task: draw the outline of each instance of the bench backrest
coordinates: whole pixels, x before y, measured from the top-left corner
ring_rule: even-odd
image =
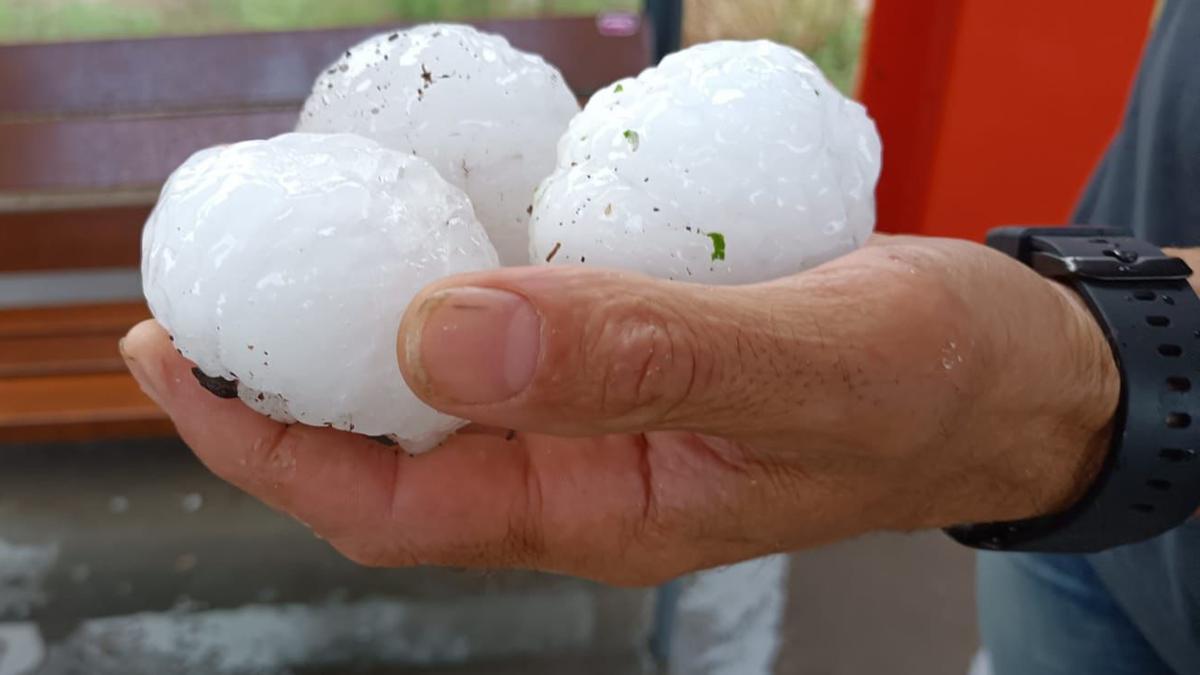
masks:
[[[193,152],[213,144],[274,135],[290,129],[317,73],[352,44],[394,25],[328,30],[12,46],[0,46],[0,272],[137,265],[140,229],[167,174]],[[568,83],[581,98],[615,79],[638,72],[652,61],[649,28],[633,21],[609,31],[591,17],[476,22],[481,29],[505,35],[516,47],[538,53],[562,70]]]

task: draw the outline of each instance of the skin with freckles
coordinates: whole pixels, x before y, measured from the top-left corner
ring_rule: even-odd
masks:
[[[774,552],[811,546],[876,530],[905,530],[1027,517],[1063,509],[1085,491],[1105,452],[1120,385],[1114,362],[1098,326],[1076,295],[989,248],[957,240],[879,236],[871,245],[808,272],[762,285],[716,287],[663,281],[630,273],[584,267],[509,268],[444,279],[418,294],[398,330],[397,355],[405,378],[422,399],[442,410],[477,422],[430,453],[411,457],[361,436],[321,428],[281,425],[200,388],[160,327],[149,321],[134,327],[121,346],[134,376],[173,419],[182,437],[215,473],[306,523],[346,555],[365,564],[536,568],[624,584],[651,584],[689,571]]]

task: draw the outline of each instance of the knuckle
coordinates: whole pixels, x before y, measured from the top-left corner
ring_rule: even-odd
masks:
[[[618,548],[622,553],[637,550],[654,550],[664,545],[674,530],[671,522],[674,515],[673,509],[659,495],[660,486],[658,477],[661,471],[656,465],[656,460],[650,450],[648,442],[643,437],[639,441],[638,471],[641,484],[641,509],[630,509],[622,520],[618,529]]]
[[[539,528],[531,526],[529,522],[524,520],[515,520],[509,523],[504,536],[497,549],[496,560],[489,560],[490,563],[516,567],[535,567],[544,559],[544,542]]]
[[[535,566],[546,557],[546,546],[543,528],[543,492],[541,475],[536,463],[526,454],[523,467],[525,489],[524,503],[515,507],[512,516],[508,519],[499,544],[496,548],[496,555],[508,564],[523,566]]]
[[[862,319],[846,324],[850,331],[844,338],[859,349],[860,355],[875,365],[888,364],[900,356],[921,357],[937,354],[945,342],[958,340],[967,332],[971,311],[963,296],[963,284],[957,282],[951,270],[956,268],[955,256],[965,254],[954,247],[944,250],[912,245],[897,245],[874,251],[866,266],[852,270],[834,283],[839,297],[855,298],[861,310],[856,314]]]
[[[699,347],[696,328],[686,317],[661,305],[655,306],[643,298],[617,301],[590,320],[585,332],[583,352],[585,363],[592,370],[586,380],[591,383],[593,402],[602,414],[615,418],[662,418],[690,398],[700,379],[707,379],[711,361]]]
[[[649,551],[664,550],[678,543],[679,531],[685,528],[685,522],[670,517],[666,510],[655,505],[641,514],[626,519],[620,528],[618,542],[616,549],[623,556]]]
[[[873,285],[881,292],[881,301],[904,313],[919,312],[918,317],[922,320],[958,315],[963,303],[960,287],[946,271],[956,269],[956,257],[970,256],[970,251],[963,248],[978,246],[965,242],[955,242],[943,248],[934,249],[918,246],[900,246],[887,249],[885,263],[877,271],[883,277],[878,279],[872,278]]]

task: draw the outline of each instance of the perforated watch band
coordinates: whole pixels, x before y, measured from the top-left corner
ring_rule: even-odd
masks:
[[[1095,315],[1111,346],[1121,377],[1120,401],[1114,420],[1112,447],[1093,485],[1080,501],[1064,512],[1021,521],[956,526],[946,532],[968,546],[988,549],[1057,552],[1093,552],[1151,538],[1181,524],[1200,507],[1200,301],[1186,280],[1191,273],[1186,263],[1120,230],[1101,228],[1000,228],[989,233],[988,244],[1026,263],[1039,272],[1074,287]]]

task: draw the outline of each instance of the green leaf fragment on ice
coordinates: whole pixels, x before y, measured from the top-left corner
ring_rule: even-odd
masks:
[[[624,138],[629,142],[631,149],[635,151],[638,149],[640,140],[636,131],[626,129],[623,133]]]
[[[710,239],[713,246],[713,250],[711,254],[711,260],[716,261],[725,259],[725,239],[723,234],[718,232],[710,232],[706,234]]]
[[[623,85],[618,83],[614,89],[614,93],[620,93],[624,91]]]

